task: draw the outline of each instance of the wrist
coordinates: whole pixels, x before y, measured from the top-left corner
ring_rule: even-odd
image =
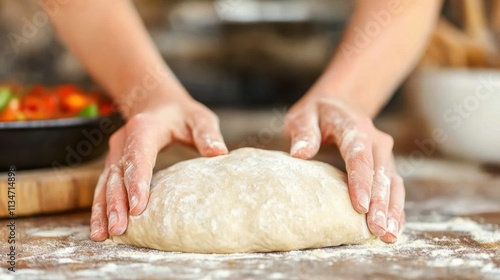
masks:
[[[361,107],[359,103],[353,95],[350,95],[343,91],[338,87],[334,85],[327,86],[316,84],[310,88],[303,98],[305,102],[315,102],[313,103],[322,102],[334,102],[342,104],[343,107],[346,107],[358,112],[362,111]]]
[[[165,104],[176,102],[177,103],[181,103],[187,101],[192,100],[191,96],[190,96],[181,84],[176,80],[163,79],[157,82],[145,83],[139,83],[130,87],[120,94],[116,101],[118,108],[124,117],[128,118],[139,113],[154,109]]]
[[[359,85],[355,87],[333,81],[325,81],[324,77],[315,84],[309,90],[304,97],[307,100],[331,100],[339,103],[353,111],[362,115],[367,115],[371,117],[375,116],[381,106],[379,98],[372,98],[380,95],[373,94],[373,90],[367,89],[360,89]]]

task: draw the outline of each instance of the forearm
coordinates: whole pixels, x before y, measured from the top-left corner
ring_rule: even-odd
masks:
[[[61,39],[79,59],[96,81],[120,103],[128,105],[125,114],[130,115],[136,113],[142,107],[149,106],[152,100],[174,98],[178,95],[187,95],[187,94],[163,61],[131,3],[123,0],[87,0],[85,1],[70,1],[59,6],[60,11],[50,18]]]
[[[388,0],[380,1],[360,0],[337,51],[324,73],[311,89],[308,95],[334,97],[349,104],[358,111],[374,116],[385,103],[404,77],[410,72],[417,62],[433,29],[441,7],[441,1],[431,0],[414,1],[410,0]]]

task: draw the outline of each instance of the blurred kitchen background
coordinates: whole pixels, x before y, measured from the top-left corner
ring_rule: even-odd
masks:
[[[190,1],[136,0],[135,4],[162,55],[181,81],[195,98],[210,106],[255,106],[283,104],[291,104],[305,92],[322,71],[339,42],[344,28],[353,10],[356,1],[330,0],[203,0]],[[73,55],[64,48],[55,36],[50,24],[40,14],[42,9],[39,1],[0,0],[0,66],[0,81],[17,81],[30,84],[37,83],[47,84],[72,83],[90,87],[93,83]],[[23,29],[28,29],[27,36],[16,44],[11,44],[8,34],[22,35]],[[451,20],[457,22],[457,11],[447,6],[445,12]],[[32,25],[36,31],[31,29],[26,25]]]
[[[305,92],[322,70],[339,41],[344,27],[353,9],[353,2],[320,0],[308,1],[258,1],[236,0],[190,1],[136,0],[135,4],[161,53],[181,81],[195,98],[211,106],[246,106],[288,104],[296,100]],[[38,1],[1,0],[0,5],[0,34],[1,38],[0,57],[0,80],[14,80],[30,84],[34,83],[53,84],[69,82],[88,86],[93,83],[75,58],[59,43],[49,23],[36,25],[37,32],[31,38],[18,44],[18,49],[14,50],[7,36],[10,32],[20,35],[27,21],[34,22],[34,15],[42,9]]]

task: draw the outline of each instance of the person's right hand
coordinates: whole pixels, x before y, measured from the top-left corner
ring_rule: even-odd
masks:
[[[128,214],[137,215],[143,212],[148,202],[152,172],[158,152],[163,148],[175,141],[194,145],[203,156],[217,156],[228,152],[219,128],[218,118],[212,111],[189,97],[184,97],[177,99],[158,103],[143,109],[138,113],[130,117],[124,126],[112,135],[109,142],[110,150],[105,163],[105,168],[99,179],[94,196],[91,219],[91,241],[104,241],[109,235],[114,236],[123,234],[127,228],[128,220]]]
[[[285,128],[292,142],[291,155],[298,158],[308,159],[312,158],[317,154],[321,143],[332,143],[338,146],[341,155],[345,162],[348,180],[348,189],[353,207],[358,213],[366,214],[368,228],[375,236],[379,236],[382,241],[389,243],[396,242],[405,220],[404,208],[405,196],[405,191],[403,179],[397,172],[392,151],[394,141],[391,136],[379,130],[375,127],[371,118],[347,101],[339,100],[331,95],[325,95],[318,92],[311,91],[292,107],[288,113],[285,122]]]

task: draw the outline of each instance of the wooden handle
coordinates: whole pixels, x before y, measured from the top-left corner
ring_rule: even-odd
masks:
[[[492,30],[496,33],[500,33],[500,0],[491,0],[492,2],[490,17],[490,23]]]
[[[486,15],[485,11],[484,2],[483,0],[463,0],[462,4],[464,21],[464,28],[466,32],[472,38],[477,39],[481,39],[487,29],[487,25],[485,15]]]

